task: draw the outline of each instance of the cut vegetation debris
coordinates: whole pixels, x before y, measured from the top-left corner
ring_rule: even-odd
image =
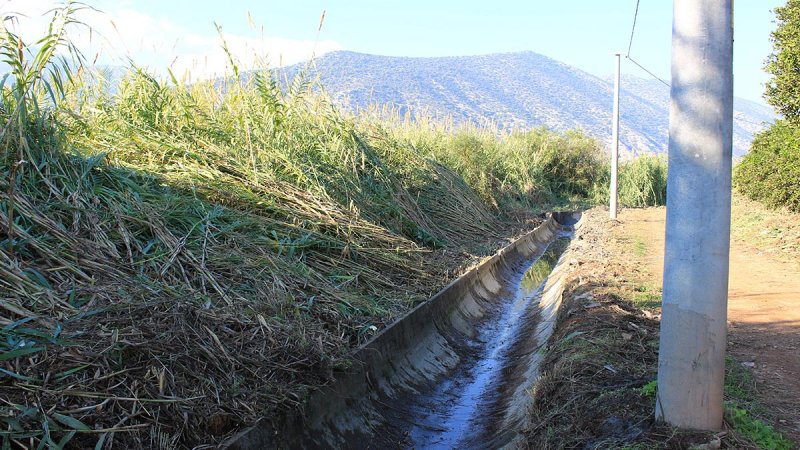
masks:
[[[329,382],[334,371],[349,366],[348,352],[520,230],[532,228],[540,220],[531,214],[547,202],[581,202],[594,195],[604,172],[600,144],[579,134],[558,135],[545,130],[508,134],[476,129],[458,130],[344,117],[300,77],[284,87],[267,69],[245,79],[236,73],[229,80],[186,85],[175,79],[166,84],[135,68],[111,89],[100,75],[87,69],[66,34],[79,8],[69,3],[56,11],[49,35],[29,47],[3,23],[0,53],[13,72],[2,81],[0,168],[0,423],[3,447],[148,448],[209,447],[259,418],[301,408],[309,392]],[[67,50],[75,60],[63,61],[57,55]]]

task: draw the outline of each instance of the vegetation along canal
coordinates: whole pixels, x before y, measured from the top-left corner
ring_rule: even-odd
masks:
[[[561,299],[564,275],[569,269],[569,238],[582,215],[578,213],[553,213],[545,222],[466,273],[365,344],[355,353],[352,369],[337,375],[337,381],[310,398],[305,413],[282,424],[265,422],[239,435],[228,448],[232,450],[282,446],[294,448],[388,447],[393,448],[495,448],[518,443],[527,422],[532,397],[529,392],[539,378],[540,350],[551,334]]]

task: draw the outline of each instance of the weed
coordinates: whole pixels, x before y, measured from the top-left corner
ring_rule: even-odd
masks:
[[[657,391],[657,380],[653,380],[641,387],[641,391],[642,395],[651,398],[655,398]]]
[[[725,406],[725,420],[733,429],[739,438],[750,442],[760,449],[771,449],[775,450],[792,448],[792,444],[788,439],[760,419],[769,414],[760,403],[756,401],[756,382],[752,374],[733,358],[729,356],[726,359],[726,369],[724,390],[726,399]]]
[[[646,256],[647,252],[647,248],[646,244],[642,241],[640,237],[639,238],[638,236],[634,238],[634,254],[639,257],[643,257]]]
[[[733,402],[726,405],[725,414],[725,419],[734,429],[738,433],[756,445],[758,449],[769,450],[790,450],[793,446],[792,442],[771,427],[760,420],[751,417],[745,409],[740,408]]]
[[[657,308],[661,306],[662,298],[661,287],[652,283],[644,282],[637,282],[630,294],[630,299],[634,305],[640,308]]]
[[[760,250],[768,252],[774,257],[785,260],[797,267],[800,257],[800,214],[785,208],[773,210],[756,201],[751,200],[737,193],[732,197],[732,214],[731,233],[733,239],[749,242]]]
[[[756,382],[752,374],[731,356],[727,356],[725,363],[725,395],[727,399],[736,403],[746,408],[753,409],[756,405],[752,403],[753,395],[756,391]]]

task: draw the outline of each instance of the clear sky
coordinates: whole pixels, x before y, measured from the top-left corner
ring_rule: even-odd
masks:
[[[340,49],[385,55],[408,56],[433,56],[466,55],[529,50],[549,56],[599,76],[608,76],[613,70],[612,52],[627,50],[637,0],[496,0],[492,1],[424,0],[385,1],[351,0],[230,0],[209,2],[198,0],[84,0],[88,4],[101,10],[103,14],[88,12],[82,17],[98,31],[92,35],[92,53],[100,52],[100,62],[124,61],[127,57],[158,72],[169,66],[178,74],[189,70],[195,78],[222,73],[225,69],[225,56],[221,53],[214,23],[220,24],[232,51],[246,68],[258,57],[267,57],[271,64],[290,64],[318,54]],[[774,27],[773,8],[784,4],[786,0],[736,0],[735,5],[735,40],[734,73],[736,95],[763,103],[763,84],[768,78],[762,69],[764,60],[771,51],[769,34]],[[640,0],[638,20],[631,53],[632,57],[664,79],[669,77],[672,2],[667,0]],[[19,11],[32,17],[20,25],[22,31],[40,24],[39,13],[55,3],[50,0],[0,0],[0,9]],[[648,77],[646,73],[624,60],[622,72]],[[320,15],[323,10],[327,12],[322,30],[318,33]],[[104,42],[98,51],[98,39]]]

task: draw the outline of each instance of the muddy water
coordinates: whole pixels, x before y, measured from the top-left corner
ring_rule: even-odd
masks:
[[[409,448],[470,448],[483,447],[490,442],[492,447],[504,444],[499,436],[504,430],[496,430],[497,418],[491,412],[501,410],[497,404],[502,402],[505,388],[509,383],[515,356],[511,349],[522,339],[530,339],[539,313],[538,305],[545,281],[568,244],[568,239],[560,239],[555,241],[539,259],[518,268],[508,279],[509,283],[497,296],[494,310],[486,316],[479,326],[477,336],[465,343],[470,350],[457,369],[436,383],[432,389],[421,392],[409,399],[407,406],[413,419],[405,441]]]

